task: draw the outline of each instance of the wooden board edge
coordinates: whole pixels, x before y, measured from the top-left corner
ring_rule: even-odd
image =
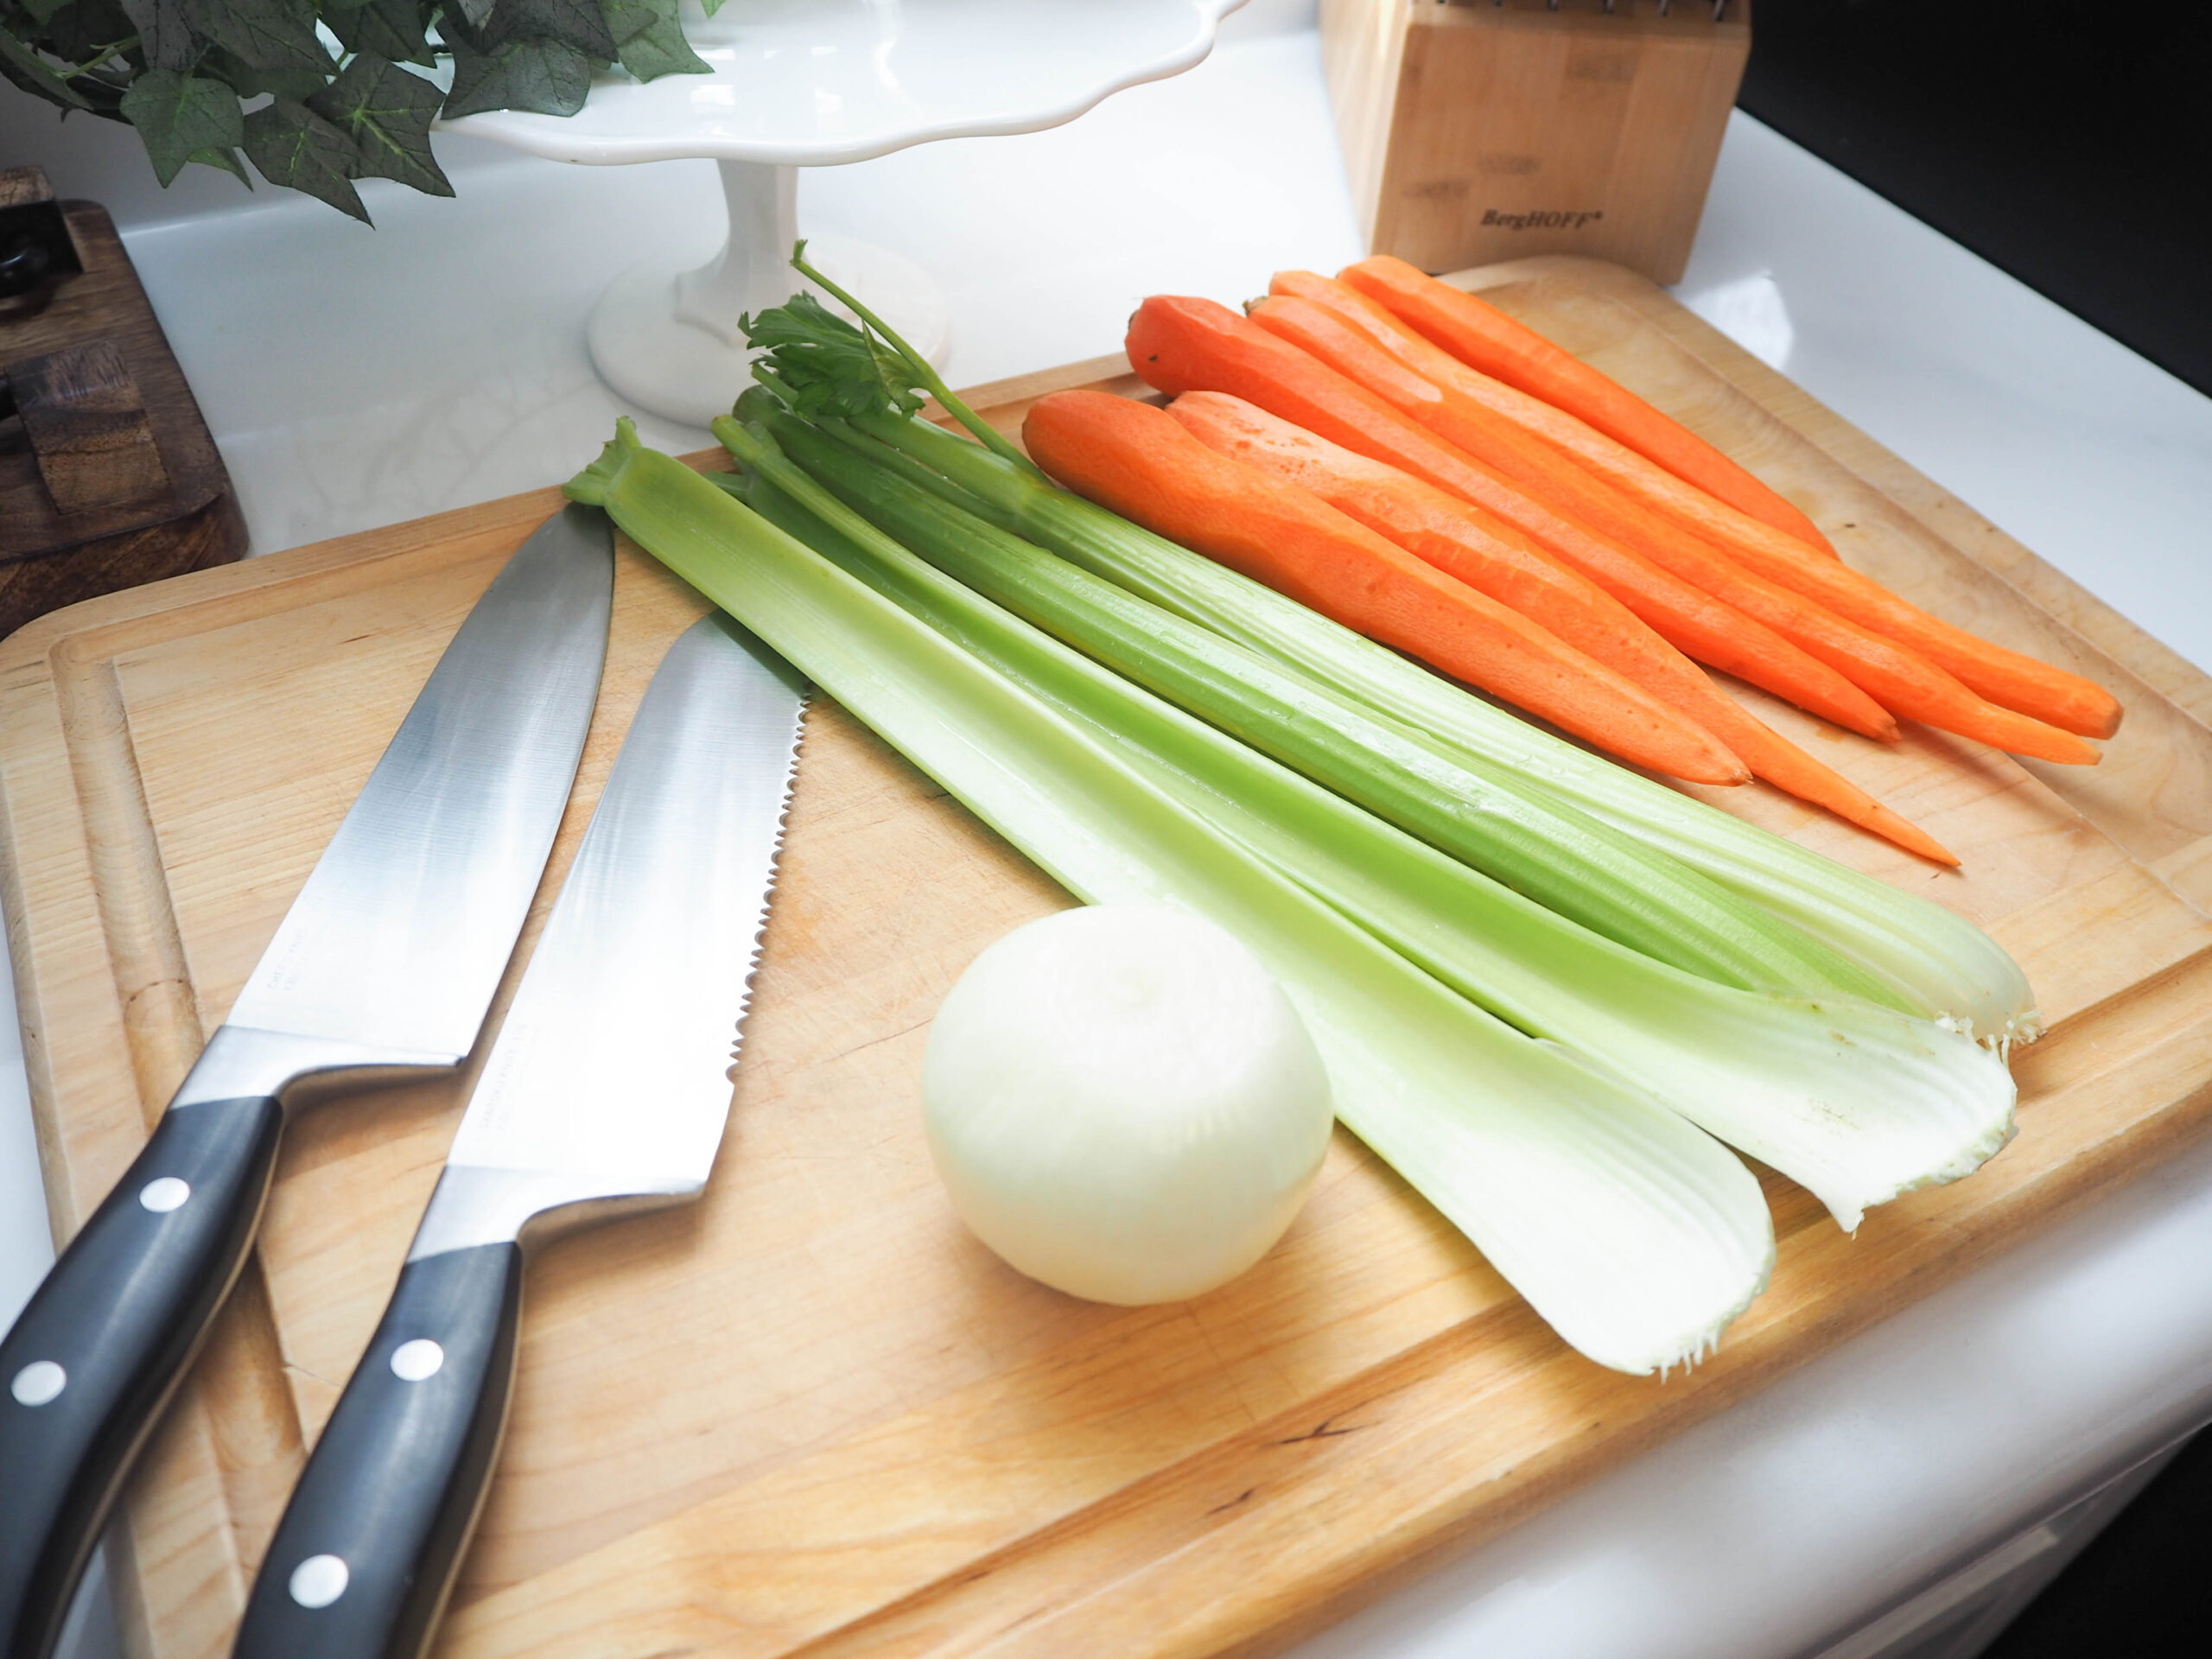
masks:
[[[152,618],[188,618],[200,607],[372,561],[402,557],[460,541],[499,537],[516,525],[548,518],[566,502],[558,486],[550,486],[392,525],[374,527],[218,567],[197,570],[78,602],[41,616],[0,642],[0,676],[50,673],[49,658],[57,651],[99,651],[102,643],[92,639]],[[715,447],[677,457],[699,471],[728,470],[728,453]]]
[[[861,1659],[882,1652],[943,1652],[923,1636],[957,1629],[1004,1659],[1145,1652],[1152,1659],[1260,1659],[1328,1627],[1400,1586],[1505,1533],[1623,1462],[1731,1408],[2016,1247],[2041,1227],[2078,1213],[2212,1134],[2212,1086],[2196,1065],[2195,1084],[2108,1134],[2086,1121],[2069,1124],[2075,1142],[2063,1162],[2012,1179],[1993,1197],[1953,1214],[1973,1188],[1931,1189],[1858,1241],[1832,1232],[1824,1216],[1783,1243],[1804,1278],[1836,1282],[1805,1254],[1831,1258],[1869,1249],[1887,1259],[1886,1291],[1846,1305],[1814,1298],[1810,1339],[1777,1308],[1750,1316],[1681,1395],[1618,1428],[1607,1421],[1611,1391],[1646,1382],[1590,1369],[1582,1432],[1548,1444],[1543,1456],[1496,1469],[1468,1466],[1466,1448],[1492,1403],[1465,1390],[1465,1358],[1477,1344],[1551,1349],[1559,1340],[1519,1301],[1453,1326],[1309,1400],[1056,1521],[944,1580],[804,1644],[806,1659]],[[2069,1023],[2038,1059],[2061,1071],[2104,1050],[2127,1055],[2085,1079],[2116,1099],[2155,1079],[2171,1049],[2212,1050],[2212,1017],[2197,1013],[2212,982],[2212,948],[2171,965]],[[1330,1530],[1331,1466],[1369,1460],[1381,1449],[1419,1498],[1402,1516],[1378,1519],[1355,1550],[1324,1560],[1310,1545]],[[1089,1573],[1073,1589],[1056,1580],[1051,1603],[1031,1579],[1065,1548],[1082,1556]],[[1357,1428],[1313,1433],[1314,1421]]]
[[[563,501],[556,486],[529,492],[390,526],[378,527],[169,578],[83,601],[39,617],[0,643],[0,677],[41,664],[59,642],[71,637],[280,585],[298,577],[380,556],[392,556],[437,545],[463,535],[489,533],[533,512],[548,517]]]
[[[1911,1196],[1853,1240],[1813,1216],[1785,1236],[1773,1307],[1753,1311],[1689,1385],[1648,1414],[1622,1411],[1623,1393],[1652,1384],[1586,1365],[1520,1405],[1560,1433],[1534,1458],[1504,1456],[1484,1432],[1522,1375],[1558,1357],[1561,1343],[1517,1300],[1458,1323],[1249,1427],[1067,1512],[942,1576],[775,1652],[827,1659],[986,1650],[1007,1659],[1140,1653],[1166,1659],[1270,1653],[1347,1615],[1388,1588],[1516,1526],[1610,1468],[1737,1403],[2200,1141],[2212,1127],[2211,947],[2153,976],[2054,1034],[2034,1063],[2054,1089],[2088,1089],[2104,1109],[2037,1125],[2066,1143],[2058,1164],[1993,1165],[1994,1185],[1959,1185]],[[460,1618],[458,1652],[559,1656],[750,1651],[742,1625],[718,1624],[717,1566],[678,1516],[472,1603]],[[582,1645],[567,1620],[601,1590],[628,1607]],[[1878,1282],[1839,1292],[1834,1263],[1855,1259],[1878,1270]],[[1366,1505],[1354,1548],[1340,1552],[1344,1504]],[[706,1600],[663,1621],[645,1609],[675,1605],[688,1582]]]
[[[982,415],[1012,405],[1025,405],[1054,391],[1093,385],[1098,383],[1131,375],[1127,358],[1118,352],[1065,365],[1014,375],[966,389],[955,389],[956,396]],[[925,411],[931,419],[948,418],[943,406],[931,399]]]
[[[551,511],[559,502],[557,492],[550,489],[524,493],[404,524],[360,532],[250,561],[245,564],[197,573],[81,603],[35,623],[0,645],[0,672],[20,664],[49,675],[54,671],[54,649],[67,639],[79,639],[186,606],[194,606],[344,566],[436,545],[459,534],[482,534]],[[1116,355],[992,382],[968,395],[972,403],[987,411],[1022,404],[1056,390],[1128,376],[1125,361]],[[1887,486],[1849,461],[1815,433],[1803,433],[1806,439],[1832,454],[1886,494]],[[1936,486],[1866,438],[1866,448],[1936,494]],[[721,466],[726,459],[718,448],[683,456],[689,464],[704,468]],[[1555,258],[1515,263],[1519,265],[1602,263]],[[2005,575],[1969,549],[1967,554],[2003,580]],[[1831,1344],[1824,1333],[1821,1345],[1800,1357],[1809,1360]],[[1848,423],[1831,415],[1837,428],[1863,439]],[[1279,1644],[1269,1639],[1249,1651],[1270,1651]],[[1764,365],[1739,353],[1760,373],[1772,375]],[[176,583],[200,583],[181,597]],[[2021,554],[2044,569],[2050,569],[2023,549]],[[1722,336],[1712,335],[1730,351],[1738,351]],[[1641,286],[1644,280],[1624,270],[1622,274]],[[1919,517],[1914,506],[1900,499],[1900,505]],[[1694,346],[1701,357],[1708,353],[1700,341]],[[2067,579],[2052,571],[2054,579],[2071,588]],[[1934,534],[1945,534],[1941,525],[1929,525]],[[2042,608],[2042,601],[2031,593],[2029,601]],[[2201,682],[2205,678],[2190,667],[2188,671]],[[1445,1548],[1465,1548],[1465,1540]],[[165,598],[149,598],[166,589]],[[1784,388],[1790,384],[1772,376]]]
[[[192,572],[77,602],[36,619],[0,642],[0,677],[41,664],[63,639],[259,590],[368,559],[395,556],[472,535],[493,532],[520,520],[549,516],[563,503],[558,485],[549,486],[391,525],[373,527],[217,567]],[[957,392],[963,400],[979,411],[1023,406],[1048,393],[1128,376],[1126,359],[1118,353],[1005,378]],[[720,448],[709,448],[677,457],[698,471],[728,471],[728,456]],[[934,401],[927,408],[932,418],[950,418]]]

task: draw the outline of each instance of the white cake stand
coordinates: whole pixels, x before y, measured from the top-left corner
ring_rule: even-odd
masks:
[[[690,270],[648,261],[613,282],[590,315],[587,335],[598,372],[622,396],[651,412],[697,426],[726,411],[747,376],[740,315],[782,302],[797,284],[787,261],[796,234],[797,168],[857,162],[929,140],[1033,131],[1070,121],[1114,92],[1188,70],[1211,51],[1220,19],[1244,0],[727,0],[713,19],[684,0],[686,33],[712,75],[669,75],[643,85],[618,72],[597,78],[583,109],[569,118],[499,111],[461,118],[447,126],[563,162],[607,165],[702,156],[718,160],[728,211],[728,239],[713,261]],[[916,348],[940,362],[949,340],[949,310],[937,283],[909,260],[842,238],[811,238],[809,260],[877,311]]]

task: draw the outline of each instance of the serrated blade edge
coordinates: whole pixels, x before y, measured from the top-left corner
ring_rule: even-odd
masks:
[[[672,646],[647,690],[458,1133],[449,1165],[561,1174],[569,1198],[691,1191],[707,1179],[732,1098],[729,1074],[751,996],[800,740],[805,687],[795,671],[726,616],[697,623]]]

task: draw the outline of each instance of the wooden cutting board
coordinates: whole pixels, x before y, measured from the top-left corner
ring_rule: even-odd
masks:
[[[1418,1565],[1498,1533],[1569,1488],[1736,1400],[2164,1156],[2201,1131],[2212,1095],[2212,683],[1634,276],[1599,264],[1547,258],[1484,269],[1464,278],[1723,444],[1815,514],[1849,557],[1935,611],[2114,687],[2130,715],[2095,771],[2033,766],[1920,730],[1890,751],[1758,701],[1762,712],[1962,854],[1964,874],[1941,874],[1758,787],[1730,793],[1730,807],[1956,908],[1993,930],[2028,969],[2053,1033],[2018,1057],[2020,1137],[1974,1179],[1882,1207],[1847,1239],[1794,1185],[1769,1177],[1781,1249],[1771,1288],[1696,1372],[1662,1382],[1609,1374],[1565,1349],[1454,1232],[1345,1135],[1291,1235],[1251,1274],[1194,1303],[1138,1312],[1080,1304],[1017,1277],[962,1230],[929,1167],[914,1080],[932,1008],[981,946],[1067,897],[832,704],[812,710],[728,1136],[703,1203],[575,1237],[545,1251],[530,1280],[516,1408],[496,1486],[443,1630],[441,1654],[588,1659],[670,1654],[1187,1656],[1262,1651],[1326,1622]],[[112,1182],[239,986],[451,632],[505,556],[557,503],[550,490],[99,599],[44,619],[0,647],[0,871],[53,1214],[64,1237]],[[288,1489],[382,1307],[467,1095],[467,1079],[344,1101],[299,1122],[286,1149],[257,1259],[136,1481],[118,1537],[125,1617],[159,1659],[220,1655]],[[702,602],[626,548],[605,684],[580,780],[518,962],[526,955],[652,668]],[[1002,424],[1052,386],[1139,387],[1105,360],[985,390]]]

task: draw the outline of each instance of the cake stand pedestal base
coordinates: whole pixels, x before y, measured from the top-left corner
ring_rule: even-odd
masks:
[[[618,393],[651,413],[702,429],[725,413],[748,384],[751,353],[738,326],[741,315],[780,304],[802,283],[787,262],[795,238],[797,168],[724,161],[719,166],[729,215],[729,236],[719,255],[701,268],[680,271],[649,260],[629,270],[610,284],[588,317],[588,342],[596,371]],[[925,358],[941,364],[950,343],[950,312],[941,288],[922,268],[898,255],[838,236],[809,239],[809,262],[862,300]]]

